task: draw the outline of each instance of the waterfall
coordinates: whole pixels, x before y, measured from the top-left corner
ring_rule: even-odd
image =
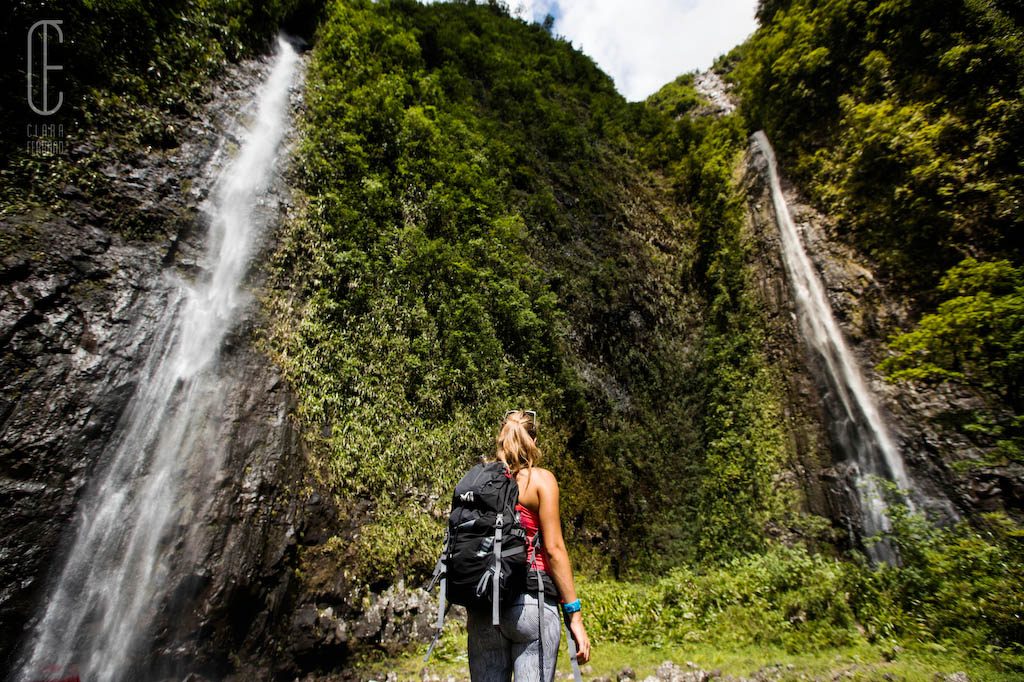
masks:
[[[770,189],[781,237],[784,260],[796,301],[801,331],[819,363],[830,393],[830,402],[835,404],[831,431],[849,460],[860,505],[863,537],[869,537],[890,528],[884,500],[877,484],[878,479],[889,479],[905,492],[913,489],[899,452],[873,397],[833,315],[821,281],[805,251],[782,191],[774,152],[763,130],[753,134],[753,140],[767,160]],[[874,561],[894,561],[892,550],[885,542],[867,546]]]
[[[289,123],[289,95],[301,60],[291,45],[281,38],[268,75],[252,103],[253,115],[247,129],[237,131],[240,147],[217,178],[206,207],[209,231],[203,274],[195,283],[172,280],[165,309],[128,408],[76,514],[74,533],[64,564],[41,609],[42,613],[27,644],[17,680],[24,682],[78,672],[83,680],[102,682],[138,679],[132,664],[151,631],[152,616],[165,604],[169,570],[189,561],[189,540],[221,466],[224,449],[215,439],[222,382],[217,370],[220,348],[248,302],[241,284],[265,220],[256,208],[269,186]]]

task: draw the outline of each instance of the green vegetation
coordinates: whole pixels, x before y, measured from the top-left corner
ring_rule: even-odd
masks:
[[[626,664],[646,674],[667,658],[733,674],[749,674],[766,665],[784,664],[783,679],[804,679],[799,676],[853,672],[857,679],[881,679],[887,674],[908,680],[931,680],[936,672],[968,671],[971,679],[1007,680],[1024,670],[1020,611],[1024,606],[1024,569],[1018,560],[1024,537],[1018,527],[1000,514],[986,517],[982,531],[965,524],[939,530],[905,508],[894,507],[891,540],[902,551],[903,567],[873,569],[864,563],[809,554],[805,549],[778,546],[713,567],[672,569],[667,575],[642,582],[581,581],[581,590],[587,597],[587,628],[595,644],[595,672],[613,675]],[[464,631],[453,626],[437,652],[442,665],[456,671],[465,666]]]
[[[858,666],[857,675],[929,680],[934,673],[969,669],[974,680],[1024,672],[1021,532],[1003,516],[938,530],[897,506],[891,538],[903,565],[872,569],[858,556],[817,555],[800,543],[802,531],[826,522],[800,516],[800,492],[787,483],[787,429],[782,378],[766,358],[767,325],[753,292],[751,240],[733,178],[750,128],[765,127],[797,179],[840,224],[847,239],[874,257],[929,310],[914,330],[894,336],[885,369],[897,380],[961,382],[987,392],[999,405],[971,417],[966,428],[995,444],[1002,457],[1021,460],[1021,358],[1024,351],[1024,270],[1019,261],[1022,117],[1020,25],[1006,2],[975,0],[938,3],[783,0],[761,3],[762,28],[726,61],[744,96],[742,116],[692,117],[702,100],[685,74],[642,103],[627,104],[592,61],[539,26],[512,19],[499,2],[421,5],[411,0],[276,1],[178,0],[163,4],[95,1],[57,6],[82,31],[68,53],[74,96],[67,113],[70,134],[95,136],[95,150],[75,159],[38,159],[8,148],[0,212],[17,214],[53,201],[67,182],[102,203],[108,186],[97,170],[108,155],[174,148],[179,137],[170,122],[203,97],[204,83],[228,62],[262,49],[277,25],[299,12],[320,19],[309,70],[300,144],[292,171],[298,208],[281,233],[263,300],[273,324],[263,341],[293,386],[317,489],[331,495],[341,513],[331,539],[299,548],[304,592],[338,600],[338,571],[348,605],[401,579],[412,585],[434,565],[453,483],[475,458],[490,453],[501,413],[515,405],[540,411],[540,448],[562,484],[565,524],[599,657],[594,672],[612,674],[627,663],[647,674],[665,657],[746,675],[770,660],[793,664],[792,677]],[[437,655],[445,665],[464,665],[463,632],[452,627]],[[113,26],[126,35],[116,46],[102,42]],[[113,226],[132,238],[144,229],[131,223]]]
[[[1024,19],[1012,3],[995,0],[945,0],[935,3],[845,0],[830,2],[762,0],[758,14],[762,27],[724,62],[742,92],[742,109],[751,130],[763,127],[774,142],[790,174],[825,211],[838,220],[840,231],[856,248],[874,258],[895,289],[901,289],[925,310],[939,308],[923,317],[916,328],[893,338],[894,357],[881,365],[896,380],[947,380],[975,388],[991,405],[968,414],[947,414],[941,419],[991,451],[991,462],[1022,457],[1020,293],[1005,279],[1022,266],[1022,213],[1019,209],[1024,183],[1018,152],[1024,139]]]
[[[974,415],[970,430],[996,438],[997,453],[1018,460],[1024,458],[1024,267],[1016,268],[1007,260],[983,262],[968,258],[952,268],[944,277],[937,290],[946,297],[934,313],[924,315],[914,330],[895,336],[889,344],[898,354],[885,360],[881,366],[895,380],[951,381],[971,385],[999,396],[1012,410],[1011,415],[1003,417],[997,409]]]
[[[163,3],[140,0],[58,0],[46,3],[45,18],[63,21],[64,42],[60,43],[51,35],[50,60],[64,69],[52,77],[64,93],[64,104],[55,115],[44,118],[32,115],[24,96],[25,37],[30,26],[41,17],[38,2],[15,0],[9,20],[0,28],[0,41],[9,54],[5,63],[19,67],[6,69],[0,76],[2,91],[22,95],[0,109],[0,158],[7,160],[0,172],[0,215],[24,212],[33,205],[60,211],[63,188],[70,184],[94,200],[95,207],[111,209],[113,226],[129,237],[146,237],[154,227],[123,213],[110,199],[110,180],[99,171],[115,157],[128,160],[140,154],[155,153],[178,146],[182,118],[191,115],[212,94],[208,84],[230,62],[265,51],[281,25],[308,32],[314,27],[289,18],[315,16],[319,0],[270,0],[254,3],[237,0],[169,0]],[[60,126],[68,146],[74,148],[74,153],[39,154],[26,151],[25,124]]]
[[[759,4],[760,29],[737,51],[738,63],[733,75],[741,87],[743,109],[752,129],[763,127],[776,145],[786,165],[816,201],[840,222],[857,246],[872,254],[891,274],[912,288],[928,289],[967,252],[1020,257],[1022,217],[1018,205],[1024,183],[1017,153],[1024,135],[1024,38],[1019,11],[1010,3],[997,0],[945,0],[930,2],[841,0],[827,3],[771,0]]]
[[[744,139],[737,119],[729,118],[722,121],[704,119],[698,145],[687,152],[681,200],[694,207],[699,227],[696,279],[702,284],[709,303],[703,353],[705,410],[702,424],[704,456],[698,512],[700,526],[697,538],[700,559],[724,559],[764,549],[768,524],[783,519],[799,492],[776,483],[785,462],[784,423],[782,415],[780,378],[769,368],[764,354],[765,322],[755,300],[750,275],[750,238],[745,233],[740,198],[732,188],[732,177]],[[694,126],[688,121],[681,126]]]
[[[1019,670],[1024,663],[1019,614],[1024,605],[1024,570],[1017,559],[1024,536],[1006,517],[991,515],[982,531],[966,525],[937,530],[921,517],[896,506],[893,511],[894,529],[889,539],[901,550],[902,566],[873,569],[865,564],[809,554],[805,549],[774,546],[764,553],[743,556],[721,566],[696,569],[677,568],[657,580],[632,586],[610,582],[586,583],[583,587],[590,603],[588,621],[596,639],[667,647],[695,641],[730,651],[750,644],[796,654],[865,644],[931,648],[974,653],[1007,670]]]
[[[690,663],[705,671],[719,671],[724,675],[751,677],[759,674],[771,680],[790,681],[848,679],[858,681],[885,682],[893,680],[904,682],[936,682],[958,672],[969,671],[969,679],[978,682],[1003,682],[1015,678],[998,667],[971,660],[954,651],[938,652],[928,646],[898,650],[886,646],[864,644],[820,651],[791,652],[766,646],[752,646],[728,648],[697,642],[676,643],[667,647],[644,644],[623,644],[612,641],[595,642],[594,656],[583,680],[614,679],[625,668],[631,668],[639,681],[653,674],[667,660],[688,671]],[[362,679],[381,679],[389,672],[395,672],[399,681],[422,679],[422,653],[417,653],[386,662],[368,656],[354,664],[353,670]],[[464,631],[455,632],[453,627],[450,658],[433,658],[426,673],[446,679],[450,676],[458,680],[468,679]],[[570,670],[564,647],[559,653],[557,672],[563,674]]]
[[[733,178],[746,140],[742,118],[691,118],[698,96],[685,75],[643,103],[626,104],[591,61],[538,26],[514,20],[498,5],[393,2],[337,1],[327,6],[309,71],[302,143],[295,166],[300,210],[285,230],[272,269],[266,304],[277,322],[266,342],[296,390],[318,487],[331,493],[344,518],[331,541],[303,549],[301,575],[313,592],[328,585],[340,565],[347,589],[360,593],[423,577],[436,557],[450,490],[466,466],[492,449],[498,416],[511,405],[531,406],[541,413],[541,448],[563,485],[564,515],[596,641],[657,660],[664,650],[718,651],[720,666],[738,671],[753,648],[818,671],[837,653],[870,661],[867,675],[967,668],[991,676],[1021,669],[1015,620],[1022,592],[1017,531],[1005,519],[935,531],[909,514],[895,514],[894,542],[904,558],[902,567],[873,570],[857,557],[840,559],[774,543],[768,530],[820,527],[798,513],[800,492],[783,484],[787,453],[781,379],[765,357],[766,324],[752,291],[751,245]],[[461,634],[453,627],[437,655],[457,667],[464,664]],[[379,654],[363,651],[371,667]]]
[[[524,131],[495,117],[475,98],[484,92],[502,104],[523,99],[513,84],[487,76],[488,68],[506,77],[513,69],[500,49],[484,49],[474,35],[497,19],[485,8],[463,13],[403,4],[334,3],[318,37],[318,46],[308,77],[308,104],[298,175],[309,196],[304,217],[295,224],[278,256],[279,274],[301,301],[276,340],[279,355],[301,397],[300,416],[314,429],[319,479],[347,509],[360,499],[372,503],[354,547],[338,542],[339,551],[367,550],[353,568],[356,583],[387,581],[428,568],[438,550],[442,527],[429,513],[443,513],[456,478],[477,457],[490,451],[498,420],[508,405],[527,403],[544,414],[542,443],[550,465],[565,467],[564,477],[580,506],[600,510],[608,503],[589,499],[579,464],[559,460],[567,436],[563,411],[578,409],[573,378],[567,369],[558,325],[561,313],[547,275],[526,253],[538,229],[529,230],[522,213],[507,203],[510,191],[526,197],[530,178],[523,145],[512,146],[505,140]],[[389,562],[375,549],[402,548]],[[459,59],[473,60],[475,70],[457,64]],[[522,118],[540,115],[522,108]],[[564,115],[550,106],[550,118]],[[481,83],[465,77],[478,72]]]
[[[298,392],[319,481],[348,513],[360,515],[355,543],[339,540],[306,553],[310,576],[322,562],[343,562],[354,585],[380,585],[421,575],[434,564],[451,487],[474,458],[491,451],[499,417],[510,404],[531,406],[541,411],[541,447],[563,486],[568,533],[581,568],[592,574],[649,572],[702,559],[723,560],[764,546],[764,525],[786,511],[786,491],[772,484],[781,467],[780,405],[760,350],[759,321],[747,294],[741,212],[730,179],[744,140],[738,122],[674,120],[680,98],[696,97],[685,83],[658,96],[664,109],[625,102],[591,61],[538,26],[514,20],[497,6],[397,3],[336,2],[328,8],[309,72],[304,138],[297,165],[304,211],[289,227],[277,257],[270,306],[280,321],[269,343]],[[715,296],[712,306],[702,305],[704,287]],[[666,188],[667,197],[644,187]]]

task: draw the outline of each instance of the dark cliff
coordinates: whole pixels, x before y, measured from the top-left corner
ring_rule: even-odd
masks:
[[[160,341],[158,323],[168,302],[170,277],[189,278],[199,271],[207,226],[199,207],[210,191],[208,165],[216,165],[219,144],[266,69],[263,61],[250,61],[232,69],[215,83],[206,104],[195,116],[170,119],[183,132],[180,144],[170,150],[112,151],[101,171],[109,181],[109,194],[98,202],[73,185],[63,187],[59,205],[1,219],[8,242],[3,274],[3,372],[6,378],[0,436],[4,503],[0,518],[5,544],[0,572],[2,586],[3,660],[11,661],[17,645],[34,620],[66,552],[76,506],[111,445],[138,383],[143,361]],[[203,535],[196,564],[174,574],[157,628],[155,668],[183,663],[203,669],[224,670],[228,656],[244,639],[269,630],[272,624],[250,622],[260,612],[276,613],[290,596],[288,564],[302,530],[297,494],[305,469],[292,414],[294,399],[275,366],[256,345],[263,322],[258,309],[253,309],[228,337],[220,358],[225,381],[217,432],[227,451],[220,482],[197,524]],[[118,227],[125,222],[147,225],[147,239],[127,239]],[[98,152],[88,138],[68,150],[73,160]],[[284,215],[289,202],[281,180],[273,209]],[[263,278],[257,267],[250,277],[250,287],[258,287]],[[261,248],[273,249],[272,235]],[[208,637],[209,647],[194,648]]]

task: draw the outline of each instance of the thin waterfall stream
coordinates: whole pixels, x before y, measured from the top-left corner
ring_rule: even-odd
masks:
[[[15,680],[27,682],[73,671],[89,682],[109,682],[138,679],[135,660],[145,644],[155,614],[165,602],[170,569],[190,560],[188,537],[208,500],[208,491],[221,469],[224,449],[214,438],[223,388],[217,364],[221,348],[251,298],[241,285],[267,219],[257,209],[277,168],[289,122],[289,96],[299,77],[301,58],[287,41],[279,37],[267,77],[251,102],[252,118],[247,126],[237,131],[238,148],[217,177],[206,209],[209,228],[203,272],[192,283],[174,279],[132,399],[78,509],[71,543],[61,570],[41,608],[41,615],[27,642]]]
[[[861,511],[862,537],[870,537],[891,528],[883,495],[878,484],[881,479],[892,481],[902,491],[913,492],[913,486],[900,453],[873,396],[833,314],[822,283],[805,250],[783,194],[774,150],[763,130],[753,134],[753,141],[766,159],[771,194],[781,238],[784,261],[796,303],[801,331],[819,364],[830,394],[827,403],[834,405],[830,429],[838,445],[849,459]],[[886,542],[867,544],[867,550],[874,561],[894,562],[896,556]],[[908,498],[905,502],[913,509],[913,502]]]

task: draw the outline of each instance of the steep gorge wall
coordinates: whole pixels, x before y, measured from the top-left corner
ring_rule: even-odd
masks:
[[[0,276],[2,370],[5,379],[0,414],[0,617],[0,660],[11,662],[20,641],[39,614],[66,551],[77,504],[87,490],[93,473],[103,466],[138,381],[144,360],[159,341],[157,323],[169,302],[170,278],[188,279],[198,274],[207,231],[201,209],[216,167],[234,143],[218,144],[264,75],[266,60],[252,60],[232,69],[213,86],[214,92],[199,116],[171,121],[183,132],[181,145],[169,150],[98,150],[110,156],[102,172],[110,181],[111,195],[92,198],[75,186],[65,186],[60,204],[2,218],[5,245]],[[192,669],[224,670],[229,656],[246,637],[263,639],[292,593],[288,565],[302,531],[303,508],[297,496],[304,474],[302,452],[290,416],[293,398],[274,365],[257,346],[258,329],[264,326],[258,307],[251,306],[244,320],[231,332],[221,352],[220,368],[233,390],[222,396],[223,411],[214,426],[226,448],[225,465],[212,499],[194,501],[202,516],[189,520],[191,534],[199,536],[193,568],[171,576],[168,600],[159,606],[153,667],[158,670]],[[264,209],[283,216],[289,207],[282,179]],[[89,137],[67,151],[73,160],[98,151]],[[125,224],[147,225],[149,239],[129,239],[119,227]],[[249,279],[254,288],[262,277],[256,268]],[[264,253],[274,245],[271,235],[259,249]]]
[[[805,352],[801,344],[794,303],[782,259],[781,243],[767,180],[766,162],[750,148],[743,160],[740,188],[746,199],[747,223],[756,294],[766,312],[766,324],[768,333],[767,354],[783,380],[786,393],[782,401],[786,422],[788,466],[804,495],[803,504],[807,512],[831,518],[842,523],[847,511],[834,506],[832,492],[822,474],[831,464],[831,455],[818,388],[807,369]]]
[[[115,189],[101,202],[73,186],[64,187],[62,209],[4,218],[3,232],[20,235],[18,248],[3,253],[0,293],[4,301],[0,342],[6,387],[0,412],[0,538],[0,656],[8,657],[43,595],[47,573],[58,563],[75,507],[112,438],[134,388],[142,361],[155,340],[154,323],[166,301],[165,277],[195,275],[205,233],[198,209],[206,193],[204,167],[215,160],[216,141],[260,77],[259,62],[232,71],[202,118],[176,121],[187,132],[178,148],[113,158],[104,172]],[[214,679],[290,679],[306,670],[339,668],[355,641],[387,646],[426,635],[432,606],[423,594],[399,582],[378,593],[353,592],[330,542],[354,544],[363,507],[337,511],[309,477],[300,429],[290,419],[296,400],[257,341],[269,323],[255,307],[224,344],[221,369],[234,389],[224,395],[221,439],[229,449],[221,485],[194,523],[205,536],[192,570],[177,576],[155,637],[157,675],[196,671]],[[620,173],[613,198],[589,208],[585,175],[552,194],[552,213],[568,224],[540,236],[548,272],[581,274],[560,292],[568,301],[577,372],[602,399],[594,423],[628,407],[630,393],[616,381],[616,371],[635,383],[642,403],[648,374],[630,374],[618,351],[632,348],[636,368],[651,360],[651,376],[675,376],[671,402],[687,412],[677,423],[697,424],[687,411],[700,399],[677,371],[690,356],[699,301],[679,282],[686,260],[690,227],[672,211],[661,214],[662,198],[647,197],[632,173]],[[778,233],[760,159],[748,154],[743,178],[758,293],[769,315],[770,339],[766,352],[785,380],[791,474],[804,492],[806,510],[831,518],[843,530],[854,523],[826,429],[820,389],[809,372],[780,253]],[[1000,471],[958,477],[947,464],[971,453],[971,445],[926,423],[930,407],[947,395],[890,386],[870,372],[919,481],[936,495],[952,489],[957,509],[1019,506],[1024,494]],[[799,203],[794,208],[840,321],[868,369],[884,356],[882,333],[907,317],[856,254],[839,246],[826,219]],[[644,423],[625,420],[613,444],[629,472],[630,458],[648,452]],[[147,241],[127,239],[116,224],[150,223],[158,236]],[[269,208],[284,217],[291,211],[283,186]],[[677,329],[668,352],[657,346],[666,327]],[[652,396],[652,423],[665,417],[659,394]],[[691,431],[681,430],[687,452],[699,450]],[[592,544],[603,551],[609,536],[602,525]],[[687,460],[671,449],[685,481]],[[264,282],[258,267],[250,280],[254,289]],[[260,260],[276,247],[268,238]],[[674,479],[663,486],[676,496]]]
[[[907,302],[887,293],[885,284],[876,277],[870,262],[839,239],[832,221],[802,201],[796,189],[790,186],[784,189],[806,249],[825,286],[834,313],[852,347],[872,391],[878,397],[916,487],[932,504],[924,509],[938,520],[950,521],[957,516],[994,509],[1020,510],[1022,488],[1016,473],[1005,467],[958,468],[955,463],[981,459],[981,450],[954,430],[943,428],[938,418],[949,405],[978,407],[978,397],[941,386],[925,387],[887,382],[874,367],[886,357],[884,339],[896,329],[905,328],[911,315]],[[764,157],[751,145],[744,159],[740,186],[745,196],[757,290],[770,318],[769,351],[785,380],[791,468],[805,492],[807,511],[831,518],[837,528],[856,535],[858,527],[856,504],[844,482],[847,466],[825,427],[830,417],[824,407],[825,388],[814,376],[810,351],[802,338],[793,296],[781,254],[782,247],[766,174],[767,168]]]

